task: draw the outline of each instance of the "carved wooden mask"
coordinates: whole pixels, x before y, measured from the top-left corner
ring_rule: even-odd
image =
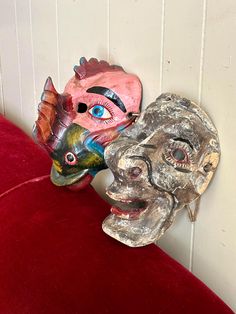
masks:
[[[114,176],[114,182],[107,188],[107,193],[114,203],[111,209],[112,214],[103,222],[103,230],[109,235],[130,246],[142,246],[156,241],[172,223],[177,211],[198,198],[206,189],[216,169],[219,160],[220,150],[217,132],[209,117],[202,109],[192,102],[173,94],[163,94],[153,103],[148,106],[136,123],[124,131],[121,136],[108,146],[105,151],[105,159]]]

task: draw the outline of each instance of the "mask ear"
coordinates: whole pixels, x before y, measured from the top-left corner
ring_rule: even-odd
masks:
[[[218,164],[220,155],[218,152],[213,152],[207,155],[206,155],[201,164],[201,167],[198,172],[200,174],[197,178],[195,182],[195,188],[198,194],[201,195],[205,191],[211,180],[214,174]]]
[[[214,151],[206,155],[202,160],[199,168],[193,171],[191,175],[191,179],[184,189],[180,188],[181,189],[176,189],[174,193],[180,204],[185,205],[190,203],[194,201],[205,192],[214,174],[218,164],[220,155],[219,153]]]
[[[34,139],[50,153],[54,150],[58,142],[63,135],[65,130],[71,123],[73,119],[75,114],[72,103],[71,96],[66,94],[59,94],[56,90],[50,77],[47,78],[41,98],[41,102],[38,106],[38,118],[34,126],[33,131],[33,135]]]
[[[215,171],[219,161],[219,153],[217,152],[213,152],[209,154],[204,158],[202,166],[204,172],[206,173],[213,172]]]

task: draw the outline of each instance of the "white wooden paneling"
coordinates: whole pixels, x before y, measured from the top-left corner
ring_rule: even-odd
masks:
[[[199,82],[201,73],[200,69],[201,61],[201,45],[203,18],[203,1],[191,1],[187,0],[177,1],[165,0],[164,19],[163,61],[162,88],[162,92],[170,91],[184,96],[198,102],[199,98]],[[161,247],[185,266],[190,269],[192,249],[191,234],[193,226],[189,221],[186,209],[182,213],[178,213],[175,223],[165,235],[157,244]]]
[[[0,18],[0,45],[1,53],[0,58],[1,64],[2,86],[2,92],[4,99],[4,104],[6,117],[13,121],[20,126],[23,123],[21,114],[22,110],[21,105],[20,76],[19,69],[19,60],[17,34],[17,30],[15,4],[13,0],[9,1],[1,1]]]
[[[35,111],[35,99],[34,95],[35,91],[34,80],[33,61],[31,40],[30,17],[30,9],[28,0],[22,0],[20,1],[15,1],[15,13],[17,33],[18,64],[19,77],[20,93],[20,103],[17,104],[21,106],[22,128],[30,134],[32,127],[32,118]]]
[[[220,138],[222,154],[219,168],[213,181],[208,191],[203,196],[199,218],[196,227],[194,248],[193,270],[195,274],[205,282],[236,310],[236,205],[235,179],[236,169],[236,143],[235,145],[236,131],[235,127],[236,115],[236,43],[232,40],[235,36],[236,22],[236,4],[234,0],[218,1],[208,0],[207,10],[203,79],[202,98],[202,103],[209,113],[217,127]]]
[[[57,0],[57,7],[58,37],[58,49],[60,84],[61,91],[67,82],[74,74],[73,68],[75,64],[78,64],[80,57],[84,56],[88,59],[91,57],[96,57],[99,59],[107,59],[107,0],[101,0],[97,1],[89,0],[77,0],[75,1],[71,0],[67,1],[61,0]]]
[[[110,60],[114,63],[121,64],[125,70],[135,73],[140,77],[143,85],[143,108],[156,99],[160,92],[160,72],[161,50],[162,28],[162,1],[150,0],[146,1],[128,0],[124,0],[118,1],[114,0],[110,0],[109,16],[110,24],[109,38],[110,48]]]
[[[55,0],[42,1],[40,0],[29,0],[29,5],[31,21],[32,47],[33,53],[33,67],[35,82],[35,105],[34,116],[33,121],[35,119],[37,110],[37,106],[40,100],[46,78],[50,75],[55,83],[56,88],[58,85],[58,70],[57,47],[57,35],[56,4]]]
[[[179,1],[165,0],[165,15],[163,61],[163,75],[162,92],[170,91],[184,96],[198,102],[199,83],[201,50],[202,25],[203,19],[203,0],[192,1],[186,0]]]
[[[166,233],[158,240],[157,245],[163,249],[167,253],[187,268],[190,269],[191,241],[191,224],[187,215],[186,210],[181,210],[177,215],[174,223]]]

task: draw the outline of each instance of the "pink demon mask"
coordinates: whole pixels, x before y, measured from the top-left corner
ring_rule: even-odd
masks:
[[[120,132],[133,122],[140,109],[142,89],[141,84],[137,76],[126,73],[121,67],[114,65],[110,65],[106,62],[92,58],[88,61],[84,58],[80,58],[80,65],[74,67],[75,74],[66,85],[64,92],[60,94],[55,90],[51,78],[47,79],[38,109],[39,115],[34,127],[33,134],[37,141],[46,149],[53,160],[51,175],[52,182],[57,185],[68,185],[72,188],[76,189],[80,189],[89,184],[98,171],[106,168],[104,160],[104,147],[118,136]]]

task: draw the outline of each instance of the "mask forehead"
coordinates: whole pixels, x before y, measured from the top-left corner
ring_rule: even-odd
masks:
[[[75,77],[72,78],[67,84],[64,91],[66,93],[70,93],[75,104],[79,100],[82,95],[84,100],[88,93],[87,92],[89,89],[95,86],[109,89],[113,92],[118,95],[124,104],[127,112],[138,112],[139,110],[141,99],[141,84],[139,80],[135,75],[127,73],[123,71],[118,71],[114,72],[99,73],[93,76],[80,80]]]
[[[92,133],[100,132],[100,134],[106,130],[113,128],[114,134],[118,135],[120,131],[132,123],[133,119],[130,119],[130,113],[133,112],[138,113],[140,109],[140,105],[142,93],[142,86],[137,76],[132,74],[126,73],[121,67],[115,66],[111,66],[103,62],[92,59],[77,67],[75,71],[76,75],[66,85],[64,93],[71,95],[75,116],[72,122],[87,129]],[[108,137],[107,142],[111,140],[111,136]],[[116,137],[113,135],[112,139]]]
[[[159,126],[164,127],[169,127],[170,124],[172,124],[172,129],[173,133],[182,132],[188,132],[193,134],[198,123],[200,127],[205,128],[205,133],[207,136],[210,132],[215,136],[217,136],[217,132],[212,122],[205,112],[198,106],[192,102],[179,96],[172,94],[162,94],[156,101],[149,105],[141,116],[136,126],[142,125],[142,131],[149,135],[150,134],[158,129]],[[174,126],[177,124],[180,125],[180,128]]]

